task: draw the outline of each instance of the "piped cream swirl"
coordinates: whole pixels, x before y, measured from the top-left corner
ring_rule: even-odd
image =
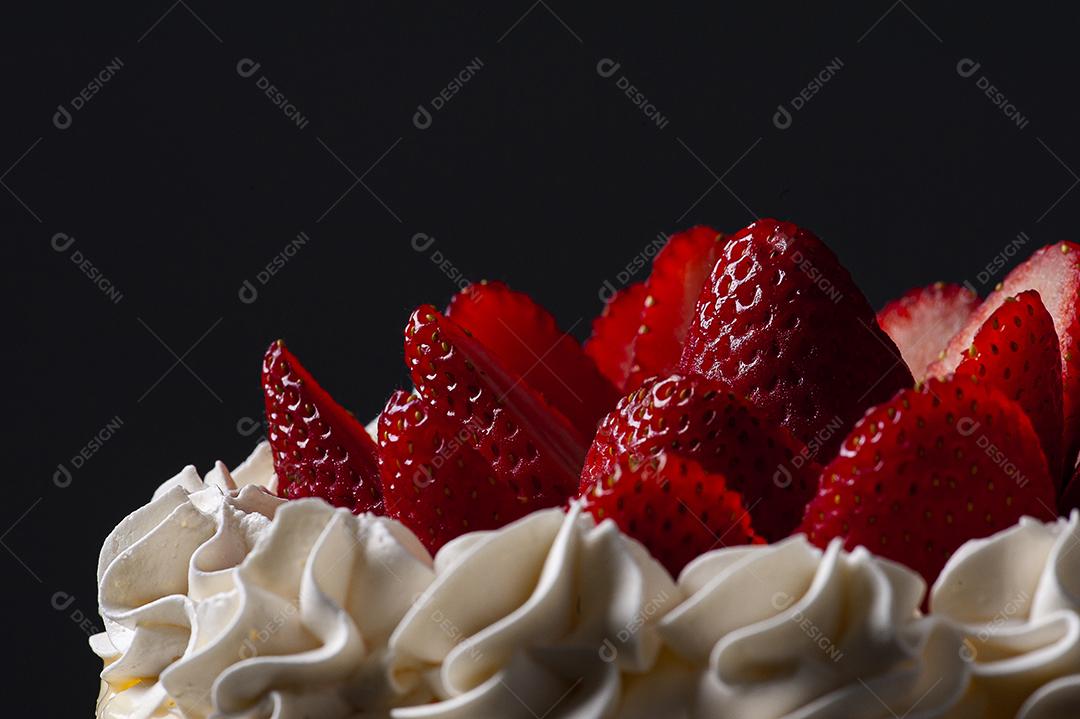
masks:
[[[190,466],[160,487],[151,502],[122,521],[106,541],[99,561],[99,606],[107,629],[91,643],[106,662],[100,716],[118,716],[253,717],[352,716],[357,710],[385,710],[404,701],[417,701],[413,687],[395,683],[387,670],[386,641],[413,600],[433,579],[429,556],[412,534],[392,520],[335,509],[318,499],[286,503],[258,485],[273,485],[265,473],[267,448],[263,445],[238,471],[244,486],[220,464],[203,482]]]

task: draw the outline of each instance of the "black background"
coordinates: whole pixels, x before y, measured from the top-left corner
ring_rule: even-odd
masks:
[[[912,2],[634,6],[624,3],[519,2],[441,5],[398,3],[271,4],[151,3],[34,5],[0,23],[5,72],[0,210],[5,226],[3,273],[8,302],[6,483],[0,509],[5,635],[10,632],[6,683],[24,715],[87,716],[92,710],[99,665],[88,649],[81,614],[97,627],[94,569],[106,533],[185,463],[238,462],[257,441],[250,424],[260,418],[259,365],[264,346],[281,335],[333,395],[363,418],[376,414],[390,390],[405,383],[400,334],[410,310],[421,302],[445,303],[456,286],[431,259],[436,250],[465,278],[500,278],[532,294],[580,337],[601,305],[597,293],[661,233],[703,221],[731,231],[764,214],[810,226],[835,249],[876,307],[905,289],[938,279],[967,280],[984,292],[1002,272],[978,273],[1022,231],[1035,246],[1071,238],[1080,160],[1075,49],[1077,18],[1026,6]],[[52,117],[116,57],[123,65],[62,130]],[[483,65],[421,131],[412,117],[476,58]],[[842,66],[781,131],[772,117],[836,58]],[[52,477],[114,417],[123,424],[62,488]],[[256,86],[264,74],[308,121],[299,129]],[[257,274],[301,232],[311,239],[263,286]],[[660,129],[617,87],[623,75],[668,119]],[[123,297],[115,304],[71,261],[76,250],[106,277]],[[977,87],[984,75],[1027,120],[1019,127]],[[245,279],[259,288],[254,304],[237,297]],[[236,72],[243,57],[262,64],[249,79]],[[621,64],[610,79],[596,72],[604,57]],[[411,247],[416,232],[436,238],[424,253]],[[964,57],[982,64],[968,79],[956,70]],[[53,249],[56,232],[76,239],[64,252]]]

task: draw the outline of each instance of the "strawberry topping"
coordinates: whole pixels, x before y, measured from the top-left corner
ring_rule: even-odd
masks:
[[[633,365],[633,341],[641,324],[641,314],[647,294],[645,283],[637,283],[621,289],[606,303],[602,312],[593,322],[591,335],[584,345],[584,352],[593,359],[597,367],[617,389],[624,390]]]
[[[899,298],[888,303],[877,315],[878,324],[895,343],[916,381],[924,379],[930,364],[936,361],[953,335],[963,327],[979,302],[978,296],[971,290],[963,286],[939,282],[929,286],[910,290]]]
[[[661,451],[638,464],[625,458],[615,465],[612,472],[582,497],[585,508],[599,521],[610,518],[626,533],[642,542],[657,559],[675,576],[694,558],[710,550],[728,546],[765,543],[755,533],[747,510],[739,493],[728,488],[723,475],[706,472],[696,461]]]
[[[570,421],[583,437],[591,438],[599,421],[617,402],[619,393],[597,368],[575,338],[559,330],[553,317],[527,295],[511,290],[502,282],[484,282],[470,285],[452,299],[445,316],[468,332],[508,372],[525,383]]]
[[[902,391],[892,399],[872,409],[856,425],[843,444],[840,455],[823,470],[819,492],[807,507],[803,528],[811,541],[823,547],[839,536],[849,550],[861,544],[877,554],[906,564],[932,583],[951,554],[965,541],[984,537],[1014,524],[1023,515],[1052,520],[1056,493],[1030,420],[1016,404],[994,389],[960,378],[945,380],[930,379],[920,388]]]
[[[728,487],[741,493],[752,515],[756,531],[771,541],[785,537],[799,524],[805,505],[816,491],[818,468],[808,457],[806,449],[785,430],[762,420],[751,407],[720,385],[705,378],[674,375],[663,380],[653,379],[620,401],[616,410],[604,419],[586,459],[579,491],[584,494],[613,475],[619,462],[629,462],[631,467],[663,451],[697,460],[709,474],[723,474]]]
[[[879,327],[866,300],[831,251],[810,232],[792,224],[763,219],[731,236],[698,301],[695,320],[690,328],[680,364],[682,372],[700,374],[725,384],[732,393],[749,399],[769,421],[785,426],[810,447],[820,447],[823,459],[832,456],[846,432],[867,408],[890,397],[898,390],[912,385],[913,379],[892,341]]]
[[[376,448],[363,426],[323,390],[279,339],[271,344],[264,357],[262,375],[266,413],[269,426],[268,436],[281,494],[288,498],[319,497],[336,506],[349,508],[356,513],[366,512],[383,513]]]

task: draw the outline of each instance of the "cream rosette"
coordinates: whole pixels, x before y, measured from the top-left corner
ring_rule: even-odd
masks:
[[[273,485],[268,450],[264,444],[233,474],[219,465],[203,482],[191,466],[160,487],[151,502],[122,521],[105,542],[99,564],[99,605],[107,630],[91,642],[106,663],[100,717],[143,717],[177,714],[187,717],[352,717],[362,710],[385,714],[394,703],[417,700],[413,688],[393,682],[387,670],[387,640],[412,601],[432,580],[430,558],[413,535],[392,520],[335,509],[320,500],[283,501],[257,485]]]
[[[940,716],[964,687],[965,674],[959,652],[959,635],[946,624],[918,617],[925,584],[917,574],[895,563],[874,557],[863,548],[848,553],[835,541],[823,552],[800,535],[773,545],[721,549],[703,555],[683,569],[678,584],[688,599],[664,617],[658,629],[670,648],[694,669],[693,698],[685,717],[740,716],[758,719],[901,716],[917,708],[917,716]]]
[[[968,542],[953,555],[936,582],[931,595],[932,613],[957,623],[965,636],[961,653],[971,664],[971,686],[956,710],[958,716],[1038,718],[1080,716],[1080,513],[1074,511],[1070,518],[1047,523],[1024,517],[1017,525],[985,539]]]
[[[623,535],[611,521],[597,524],[575,504],[567,512],[557,509],[539,511],[496,531],[470,533],[447,544],[435,557],[435,581],[414,605],[390,640],[397,674],[421,676],[439,701],[393,712],[397,719],[477,717],[609,717],[620,708],[625,674],[648,672],[655,665],[661,642],[654,628],[660,617],[678,601],[678,590],[670,576],[637,542]]]

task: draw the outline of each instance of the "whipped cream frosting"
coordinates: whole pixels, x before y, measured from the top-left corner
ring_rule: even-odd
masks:
[[[704,554],[685,568],[678,582],[687,599],[663,618],[658,629],[667,645],[694,669],[689,682],[694,695],[691,716],[786,717],[871,717],[909,714],[918,701],[920,711],[952,700],[962,687],[952,681],[935,683],[939,676],[953,676],[962,663],[958,652],[959,636],[947,626],[919,618],[919,606],[925,590],[923,579],[906,568],[873,556],[862,547],[848,554],[837,539],[823,552],[798,535],[773,545],[725,549]]]
[[[416,538],[395,521],[333,508],[319,499],[284,502],[262,487],[274,485],[268,447],[264,444],[233,474],[219,465],[203,481],[191,466],[161,486],[150,503],[123,520],[106,540],[99,563],[99,605],[106,629],[90,643],[106,663],[98,712],[100,717],[261,717],[352,716],[353,706],[381,708],[410,699],[410,687],[393,685],[386,669],[386,642],[413,600],[433,579],[430,557]]]
[[[422,675],[439,702],[395,712],[394,717],[424,719],[470,717],[569,717],[610,716],[619,708],[623,672],[643,673],[654,665],[661,646],[656,621],[677,602],[678,590],[668,574],[639,543],[620,533],[612,522],[597,524],[575,504],[567,513],[558,508],[537,512],[499,530],[467,534],[447,544],[435,557],[435,581],[406,615],[390,639],[396,671]]]
[[[1025,719],[1080,716],[1080,512],[1074,511],[1070,518],[1046,524],[1025,517],[1015,526],[985,539],[968,542],[955,553],[936,582],[931,595],[932,614],[951,620],[963,632],[963,652],[971,675],[969,688],[957,710],[959,716],[1018,717]]]
[[[718,549],[700,556],[673,579],[642,546],[607,520],[598,524],[577,506],[539,511],[498,530],[463,534],[431,558],[413,534],[394,520],[335,509],[316,498],[287,502],[277,497],[270,450],[265,443],[231,472],[220,463],[202,478],[191,466],[160,486],[149,502],[123,520],[104,542],[98,567],[99,605],[105,628],[90,644],[105,663],[97,716],[110,719],[162,717],[272,719],[326,718],[449,719],[482,717],[559,719],[734,716],[758,719],[1018,717],[1036,719],[1080,715],[1080,514],[1048,524],[1031,520],[957,550],[930,593],[928,616],[922,613],[926,585],[916,573],[860,549],[847,553],[837,541],[821,551],[799,535],[773,545]]]

